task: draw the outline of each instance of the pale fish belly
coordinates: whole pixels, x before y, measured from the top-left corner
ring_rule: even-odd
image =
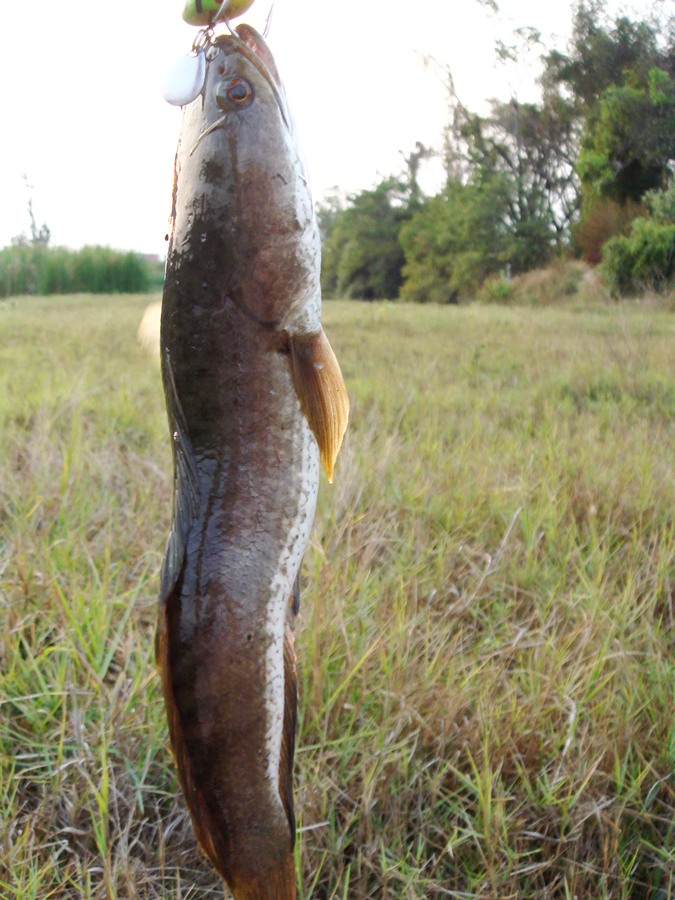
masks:
[[[268,640],[265,663],[265,686],[267,775],[271,792],[278,803],[282,804],[279,792],[279,771],[283,733],[285,694],[284,651],[284,639],[289,601],[309,539],[315,512],[319,478],[319,453],[316,441],[303,417],[302,428],[303,441],[300,492],[301,498],[296,515],[289,529],[287,540],[280,557],[276,572],[270,587],[268,613],[265,625]]]

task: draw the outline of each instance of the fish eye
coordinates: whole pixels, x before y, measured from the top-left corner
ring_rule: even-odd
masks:
[[[232,102],[239,103],[245,102],[251,96],[252,92],[250,84],[242,79],[236,79],[229,84],[227,88],[227,96]]]
[[[235,78],[226,83],[219,85],[216,95],[216,101],[221,108],[228,109],[239,109],[244,108],[252,102],[254,94],[251,84],[243,78]]]

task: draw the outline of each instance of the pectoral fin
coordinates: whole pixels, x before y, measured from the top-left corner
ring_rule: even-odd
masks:
[[[328,479],[332,483],[334,465],[347,427],[349,415],[349,401],[338,362],[325,334],[322,329],[317,335],[289,335],[294,384],[301,406],[319,446],[321,460]]]

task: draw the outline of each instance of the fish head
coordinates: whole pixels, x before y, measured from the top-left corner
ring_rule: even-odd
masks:
[[[248,25],[240,25],[234,33],[217,37],[207,51],[207,71],[202,95],[186,107],[177,157],[174,232],[169,253],[198,262],[201,280],[246,310],[254,318],[275,329],[317,330],[320,313],[319,265],[320,239],[309,186],[284,90],[274,59],[262,36]]]
[[[293,127],[285,93],[277,67],[270,49],[261,35],[249,25],[239,25],[235,32],[216,38],[208,55],[209,63],[205,86],[206,114],[222,112],[239,113],[254,106],[253,127],[265,126],[278,139],[277,130],[283,127],[292,134]],[[209,93],[216,104],[217,110],[208,109]]]

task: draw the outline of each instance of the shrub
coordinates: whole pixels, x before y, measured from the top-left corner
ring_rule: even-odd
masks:
[[[515,276],[508,280],[504,276],[487,279],[476,296],[477,302],[527,306],[549,306],[581,301],[585,303],[589,300],[587,286],[588,267],[579,261],[558,259],[546,268],[540,268]]]
[[[670,182],[670,183],[664,190],[650,191],[645,194],[644,199],[650,211],[651,217],[655,220],[661,223],[666,224],[675,222],[675,177]]]
[[[509,304],[513,299],[513,282],[502,276],[488,278],[482,285],[476,297],[477,301],[482,303]]]
[[[604,247],[601,270],[603,279],[613,295],[634,295],[648,289],[663,293],[675,282],[675,225],[644,218],[640,218],[633,221],[630,235],[612,238]]]

